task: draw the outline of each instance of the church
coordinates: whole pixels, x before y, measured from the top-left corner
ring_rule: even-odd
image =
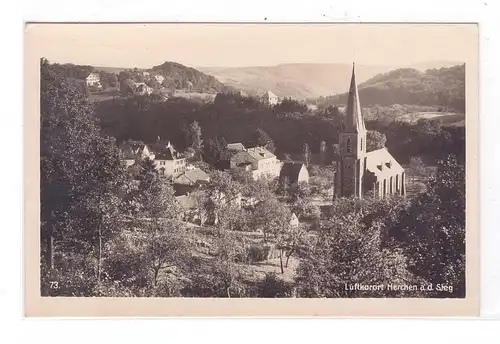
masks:
[[[337,166],[337,170],[335,174],[335,186],[334,197],[351,197],[362,198],[368,196],[379,198],[384,198],[394,194],[401,195],[406,195],[406,180],[405,171],[402,167],[392,156],[385,147],[370,152],[366,151],[366,141],[367,133],[361,109],[359,95],[355,77],[354,63],[346,108],[343,126],[339,135],[339,148]]]

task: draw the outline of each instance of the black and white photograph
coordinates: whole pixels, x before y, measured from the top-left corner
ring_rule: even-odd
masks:
[[[375,298],[467,299],[467,235],[466,224],[467,120],[466,78],[468,57],[478,32],[466,25],[398,24],[164,24],[36,24],[32,39],[45,48],[37,57],[39,73],[39,264],[41,297],[242,298],[338,299]]]

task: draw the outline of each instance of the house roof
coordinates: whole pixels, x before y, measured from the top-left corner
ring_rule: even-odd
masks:
[[[119,145],[119,146],[122,156],[123,159],[135,159],[136,157],[139,153],[147,155],[150,155],[150,151],[148,147],[144,144],[133,146],[130,145],[125,142],[124,142]]]
[[[195,168],[195,169],[187,171],[175,179],[174,183],[182,184],[186,184],[186,179],[192,183],[205,182],[209,182],[210,178],[207,173],[206,173],[202,170],[198,168]]]
[[[369,172],[373,173],[378,180],[382,180],[395,175],[403,172],[404,170],[400,164],[393,158],[386,148],[382,148],[377,150],[366,153],[365,157],[366,159],[366,168]]]
[[[159,144],[154,145],[153,147],[153,151],[155,154],[155,159],[158,160],[174,160],[179,159],[184,157],[183,155],[179,153],[168,143],[166,146]]]
[[[298,180],[299,175],[302,168],[306,168],[304,164],[289,162],[285,162],[282,167],[281,171],[280,172],[280,178],[287,178],[292,182],[297,182]]]
[[[255,159],[258,160],[267,159],[275,157],[275,155],[263,147],[255,147],[251,148],[247,148],[246,152]]]
[[[92,75],[97,77],[98,79],[100,76],[99,74],[94,72],[91,72],[89,73],[85,76],[85,80],[86,79],[90,76]]]
[[[228,150],[239,151],[244,151],[245,149],[244,145],[241,143],[231,143],[226,145]]]
[[[278,96],[276,95],[272,92],[272,91],[268,91],[263,95],[268,98],[274,98]]]

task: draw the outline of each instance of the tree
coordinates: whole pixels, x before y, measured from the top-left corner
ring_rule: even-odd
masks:
[[[424,163],[421,157],[412,157],[411,156],[410,161],[409,171],[413,177],[421,179],[427,179],[429,176],[429,171],[425,164]]]
[[[153,273],[153,287],[157,287],[159,273],[166,268],[179,265],[186,252],[187,241],[183,226],[177,221],[180,210],[179,206],[174,196],[174,191],[164,176],[160,174],[156,168],[154,162],[146,158],[141,164],[141,169],[138,177],[139,183],[138,187],[137,200],[140,206],[134,217],[138,227],[141,228],[138,235],[139,243],[143,248],[143,254],[147,264]]]
[[[270,234],[276,242],[276,246],[280,251],[280,263],[281,273],[284,273],[283,264],[283,258],[285,253],[288,248],[287,244],[289,240],[288,234],[290,230],[291,212],[288,207],[281,203],[275,198],[269,198],[262,201],[256,206],[254,214],[254,224],[255,228],[261,229],[264,234],[264,240],[266,240]]]
[[[362,221],[363,215],[359,212],[350,211],[345,214],[337,214],[320,231],[317,238],[311,238],[301,255],[302,258],[297,272],[296,283],[297,292],[300,297],[367,297],[414,296],[420,295],[418,290],[394,291],[384,289],[388,284],[399,285],[419,285],[419,281],[406,268],[407,263],[405,257],[400,250],[391,247],[383,248],[382,241],[381,223],[372,222],[369,226],[365,226]],[[366,290],[354,287],[360,285],[381,286],[380,288]]]
[[[229,160],[230,154],[228,150],[226,141],[224,137],[220,138],[216,137],[215,139],[209,139],[204,147],[203,158],[207,163],[214,167],[218,167],[221,162]]]
[[[123,96],[130,96],[134,94],[135,92],[135,84],[133,80],[131,79],[125,79],[120,81],[120,94]]]
[[[269,135],[263,130],[259,128],[255,133],[251,142],[251,144],[258,146],[264,147],[265,148],[271,152],[274,153],[275,149],[275,145],[273,141]]]
[[[233,181],[231,175],[228,173],[215,170],[210,177],[210,181],[206,188],[207,192],[205,207],[206,212],[218,229],[221,230],[231,229],[237,220],[237,216],[240,206],[242,188],[240,184]]]
[[[321,141],[319,150],[321,166],[325,166],[326,164],[326,152],[327,148],[326,143],[325,141]]]
[[[40,146],[41,174],[41,247],[45,268],[54,268],[57,274],[73,274],[78,269],[87,276],[84,282],[95,284],[101,282],[105,243],[118,231],[117,223],[121,215],[119,211],[120,194],[125,184],[126,177],[114,139],[101,135],[93,110],[87,102],[84,95],[76,86],[69,83],[53,66],[42,60],[41,65],[41,138]],[[54,263],[54,249],[56,245],[60,245],[59,255],[64,259],[69,258],[62,247],[72,246],[71,259],[80,259],[81,256],[92,257],[94,264],[87,261],[84,265],[58,264]],[[88,292],[92,291],[93,285],[86,285]],[[94,279],[89,278],[93,271]]]
[[[465,297],[465,173],[464,166],[458,163],[456,157],[450,155],[446,159],[439,162],[436,176],[430,179],[427,190],[413,199],[410,207],[403,214],[401,220],[394,224],[389,232],[390,237],[396,244],[400,246],[411,259],[410,270],[433,285],[440,284],[453,285],[452,293],[435,291],[429,296],[444,297]]]
[[[311,157],[311,152],[308,144],[306,143],[304,143],[303,146],[303,151],[304,161],[307,167],[309,165]]]
[[[371,151],[379,149],[384,148],[387,140],[386,135],[374,130],[370,130],[368,131],[367,132],[367,143],[366,141],[367,148],[366,148],[368,152]]]
[[[190,147],[194,148],[195,154],[195,158],[199,159],[201,156],[203,148],[203,144],[201,128],[196,120],[190,125],[189,130],[189,139]]]

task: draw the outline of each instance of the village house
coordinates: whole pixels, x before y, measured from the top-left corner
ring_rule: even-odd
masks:
[[[102,87],[100,83],[100,78],[99,74],[95,73],[90,73],[85,79],[85,81],[88,87]]]
[[[242,152],[240,151],[245,151],[246,149],[242,143],[229,143],[231,144],[227,144],[227,148],[229,152],[233,153]]]
[[[154,160],[154,155],[151,151],[148,146],[143,144],[136,147],[132,147],[126,144],[121,144],[119,148],[121,153],[121,159],[127,168],[133,165],[138,164],[142,161],[147,158]]]
[[[285,162],[282,167],[280,173],[280,181],[285,182],[290,186],[298,185],[298,184],[303,182],[308,183],[309,179],[309,173],[306,166],[304,164],[300,163],[289,162]]]
[[[165,79],[165,77],[161,76],[163,75],[157,74],[153,76],[158,83],[161,84],[162,84]]]
[[[148,86],[144,83],[134,83],[135,92],[140,95],[151,95],[154,89]]]
[[[180,212],[179,214],[180,220],[200,225],[204,225],[207,219],[207,215],[203,207],[199,202],[201,198],[200,193],[196,191],[178,196],[175,197],[180,207]]]
[[[185,172],[173,179],[173,184],[176,194],[181,195],[191,192],[201,186],[206,184],[210,182],[210,176],[202,170],[198,168],[193,167],[192,165],[188,165]]]
[[[174,149],[174,148],[169,141],[167,145],[157,144],[152,148],[154,153],[154,157],[155,163],[159,171],[168,177],[176,178],[182,174],[186,171],[186,158],[181,154]]]
[[[404,169],[391,155],[385,147],[371,152],[366,152],[366,129],[360,103],[358,89],[355,78],[355,70],[353,65],[351,81],[347,102],[343,128],[339,135],[339,152],[335,177],[335,190],[334,197],[353,197],[362,198],[366,195],[372,195],[379,198],[383,198],[393,194],[406,195],[406,178]]]
[[[230,159],[230,169],[240,169],[251,172],[253,177],[255,180],[263,176],[278,177],[281,169],[282,164],[275,155],[263,147],[252,147],[254,148],[249,148],[232,155]]]
[[[273,106],[278,104],[279,100],[278,96],[273,93],[274,92],[268,91],[261,97],[261,99],[263,103],[268,105]]]

